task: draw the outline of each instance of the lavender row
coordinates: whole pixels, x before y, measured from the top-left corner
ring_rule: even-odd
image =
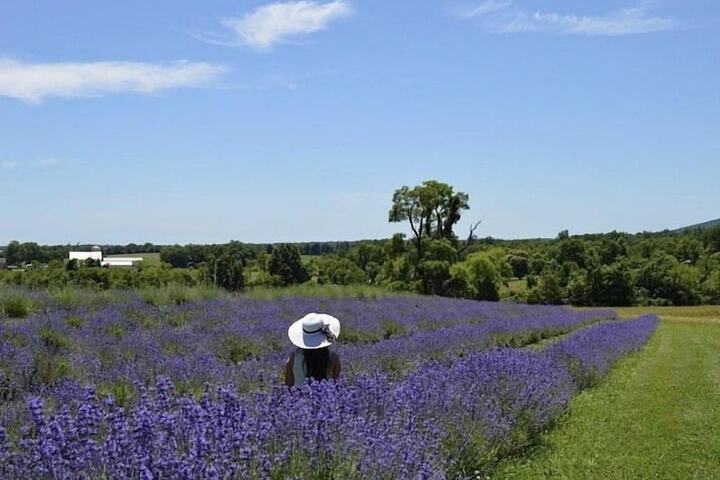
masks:
[[[14,334],[31,340],[19,348],[6,341],[0,345],[0,368],[12,374],[0,383],[0,394],[6,402],[0,414],[0,425],[14,425],[28,418],[23,400],[29,395],[40,395],[52,405],[75,404],[86,384],[98,384],[101,394],[111,394],[124,406],[136,400],[136,385],[150,385],[160,376],[169,377],[181,393],[200,394],[206,384],[235,384],[243,392],[264,389],[277,382],[288,351],[279,347],[235,363],[218,354],[217,344],[231,332],[236,332],[228,338],[239,339],[242,347],[253,340],[241,336],[240,329],[266,315],[268,325],[279,324],[284,339],[287,318],[293,319],[298,311],[326,307],[342,312],[344,323],[352,328],[372,318],[401,325],[405,333],[371,344],[341,344],[337,346],[343,359],[346,377],[377,369],[394,374],[406,372],[425,361],[465,354],[498,345],[519,344],[570,330],[591,321],[612,318],[613,311],[603,310],[579,312],[559,307],[540,307],[429,298],[400,297],[378,301],[329,300],[300,298],[283,301],[222,301],[202,302],[168,310],[152,308],[143,304],[115,305],[102,309],[79,324],[72,321],[80,314],[76,311],[40,315],[16,328]],[[46,337],[48,331],[72,339],[72,345],[57,346],[55,337]],[[72,378],[52,379],[65,365]],[[376,314],[368,318],[367,311]],[[124,335],[115,334],[118,328]]]
[[[276,300],[214,300],[167,308],[157,308],[138,302],[105,306],[97,311],[57,310],[37,315],[26,321],[0,326],[0,370],[7,373],[0,383],[9,396],[17,398],[25,394],[52,394],[65,392],[72,397],[81,385],[92,383],[118,396],[129,394],[135,383],[150,384],[159,376],[168,376],[181,391],[197,390],[207,383],[234,383],[246,391],[267,383],[279,374],[287,354],[286,333],[288,324],[307,311],[328,311],[342,319],[343,329],[339,349],[349,374],[376,369],[405,371],[421,361],[452,353],[461,354],[500,344],[567,331],[593,319],[613,317],[610,311],[579,312],[557,307],[538,307],[425,297],[391,297],[372,301],[366,300],[295,298]],[[361,335],[364,341],[347,342]]]
[[[632,322],[622,322],[610,324],[601,324],[587,329],[581,330],[570,337],[551,344],[546,350],[546,354],[564,363],[572,375],[575,383],[580,388],[589,387],[605,376],[612,365],[617,359],[628,352],[637,350],[645,344],[649,336],[656,329],[659,319],[653,315],[645,315]]]
[[[50,400],[52,405],[73,405],[82,394],[85,383],[101,384],[100,393],[114,395],[123,406],[131,403],[136,395],[136,385],[149,385],[160,375],[169,378],[182,393],[200,393],[206,384],[224,384],[233,383],[243,392],[266,389],[282,381],[278,376],[285,359],[285,352],[273,352],[263,357],[229,365],[210,354],[198,355],[193,357],[140,355],[125,357],[111,368],[98,372],[86,382],[67,379],[52,385],[41,385],[24,395],[16,395],[0,412],[0,425],[13,425],[23,421],[27,415],[23,405],[25,396],[32,393]],[[555,311],[553,316],[535,316],[511,320],[493,319],[474,324],[455,326],[428,332],[422,332],[364,345],[336,345],[344,363],[344,376],[351,378],[359,373],[379,370],[396,377],[411,371],[424,362],[436,360],[448,361],[455,357],[499,346],[524,344],[570,331],[585,324],[613,318],[610,311],[585,311],[581,313],[569,310]],[[147,344],[136,338],[135,352]],[[37,370],[24,370],[33,373]]]
[[[469,355],[452,363],[428,362],[399,381],[378,373],[359,375],[352,380],[335,383],[324,382],[293,389],[278,388],[250,395],[239,395],[233,386],[215,388],[198,401],[176,393],[170,380],[163,379],[129,411],[118,407],[110,398],[103,402],[88,388],[76,413],[65,408],[57,415],[47,415],[39,398],[29,401],[32,419],[11,446],[4,431],[0,431],[0,477],[5,478],[213,479],[228,478],[463,478],[492,464],[496,456],[517,447],[564,412],[571,398],[593,378],[599,378],[621,356],[642,347],[657,326],[657,317],[647,316],[633,321],[602,324],[579,331],[541,351],[503,349]]]

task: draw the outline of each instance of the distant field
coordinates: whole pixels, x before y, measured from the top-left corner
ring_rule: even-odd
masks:
[[[135,254],[125,254],[107,255],[106,258],[117,258],[136,257],[140,257],[144,259],[143,262],[150,265],[156,265],[160,263],[160,253],[137,253]]]
[[[720,478],[720,328],[720,306],[698,307],[634,307],[617,309],[621,316],[630,318],[647,311],[661,315],[661,325],[646,348],[638,354],[622,360],[600,386],[581,393],[572,403],[570,412],[557,428],[545,433],[539,446],[505,462],[496,470],[492,478],[503,479],[716,479]]]
[[[651,313],[659,315],[664,320],[676,322],[709,323],[720,324],[720,305],[708,306],[665,307],[631,307],[615,308],[622,317],[630,318],[645,313]]]

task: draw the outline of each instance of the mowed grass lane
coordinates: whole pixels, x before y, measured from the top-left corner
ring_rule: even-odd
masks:
[[[538,446],[500,464],[490,478],[503,479],[720,479],[720,307],[680,307],[676,308],[637,308],[619,309],[622,316],[635,316],[647,312],[660,314],[662,322],[644,351],[620,361],[601,384],[580,394],[572,403],[570,412],[558,425],[543,436]]]

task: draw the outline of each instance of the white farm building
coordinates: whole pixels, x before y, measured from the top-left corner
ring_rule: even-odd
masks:
[[[69,260],[76,260],[79,262],[83,262],[89,259],[101,261],[103,260],[103,254],[101,249],[99,246],[95,246],[89,251],[69,251]]]
[[[75,260],[79,262],[84,262],[89,259],[99,261],[101,266],[114,267],[132,267],[143,261],[143,257],[104,257],[101,247],[95,246],[89,251],[69,251],[69,260]]]

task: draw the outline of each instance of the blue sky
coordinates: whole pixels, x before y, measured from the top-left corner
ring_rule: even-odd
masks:
[[[458,230],[462,235],[471,221],[483,220],[478,235],[508,238],[552,236],[564,228],[574,233],[620,230],[635,232],[673,227],[720,217],[720,4],[711,0],[581,2],[564,0],[423,1],[331,0],[281,2],[245,1],[0,1],[0,244],[13,239],[46,243],[223,242],[232,239],[251,242],[378,238],[406,228],[386,222],[393,189],[436,178],[469,193],[471,207]]]

